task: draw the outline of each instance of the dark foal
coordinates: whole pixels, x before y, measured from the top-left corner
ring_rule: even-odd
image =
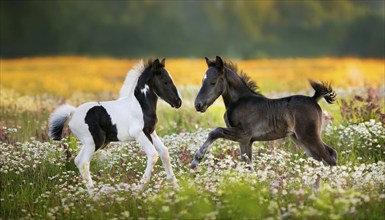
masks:
[[[201,88],[195,100],[195,107],[197,111],[204,112],[221,94],[226,108],[224,118],[227,128],[218,127],[209,133],[208,138],[195,155],[191,168],[196,168],[211,144],[218,138],[222,138],[238,142],[240,143],[241,156],[242,160],[250,164],[252,169],[252,143],[255,141],[267,141],[274,140],[290,136],[296,144],[302,147],[308,155],[319,161],[323,160],[330,165],[337,165],[337,152],[322,141],[320,136],[322,119],[322,111],[317,102],[323,97],[329,103],[334,103],[336,94],[329,85],[323,83],[321,84],[309,81],[316,93],[311,97],[299,95],[291,96],[278,99],[270,99],[255,91],[257,88],[256,84],[243,74],[238,75],[236,66],[231,63],[224,63],[221,58],[217,56],[215,62],[206,58],[208,69],[204,77]]]

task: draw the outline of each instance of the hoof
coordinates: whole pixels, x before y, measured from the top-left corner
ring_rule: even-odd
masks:
[[[321,183],[321,176],[318,174],[317,173],[317,177],[314,183],[313,182],[312,190],[313,194],[317,194],[319,190]]]
[[[94,190],[90,188],[91,189],[87,189],[87,191],[90,196],[94,196],[95,195]]]
[[[179,187],[178,183],[177,182],[177,178],[176,180],[175,176],[171,176],[173,177],[167,179],[168,184],[166,185],[170,186],[170,184],[172,188],[174,188],[178,189]]]
[[[177,190],[180,189],[180,187],[178,183],[176,182],[174,182],[172,186],[174,190],[175,189]]]
[[[95,189],[93,184],[89,185],[88,183],[86,186],[88,194],[91,196],[94,196],[95,194]]]
[[[195,168],[196,170],[199,162],[195,160],[191,163],[190,168],[195,170]]]

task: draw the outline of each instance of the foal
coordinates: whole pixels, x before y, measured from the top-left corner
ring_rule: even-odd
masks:
[[[337,152],[322,141],[320,136],[322,119],[322,111],[317,102],[323,97],[329,103],[334,103],[336,94],[329,85],[316,83],[309,81],[316,93],[311,97],[299,95],[291,96],[278,99],[270,99],[255,91],[257,85],[244,74],[238,75],[237,73],[236,66],[230,63],[224,63],[221,58],[217,56],[214,62],[205,57],[208,69],[203,79],[202,86],[195,100],[195,107],[197,111],[204,112],[221,94],[226,108],[224,118],[227,128],[218,127],[209,133],[208,138],[197,152],[191,165],[191,168],[196,168],[211,144],[218,138],[222,138],[238,142],[240,143],[241,159],[252,166],[252,143],[255,141],[267,141],[274,140],[290,136],[296,144],[302,147],[308,155],[319,161],[323,160],[330,165],[337,165]]]
[[[69,105],[63,105],[57,108],[51,115],[49,121],[49,136],[55,140],[60,140],[62,137],[62,131],[66,121],[69,120],[69,127],[75,136],[82,142],[83,146],[80,152],[75,159],[75,163],[85,181],[89,192],[92,194],[93,182],[91,178],[89,169],[92,156],[97,150],[102,148],[114,141],[125,141],[133,138],[140,143],[141,147],[147,155],[148,159],[146,168],[139,187],[141,189],[149,181],[152,169],[158,158],[159,153],[168,178],[176,185],[176,180],[170,162],[168,150],[163,144],[155,132],[155,127],[157,122],[156,109],[158,97],[162,98],[173,107],[178,108],[183,104],[180,96],[169,74],[165,68],[165,60],[160,61],[157,59],[153,61],[149,60],[146,64],[142,62],[131,70],[128,74],[121,90],[119,99],[112,101],[84,103],[76,108]]]

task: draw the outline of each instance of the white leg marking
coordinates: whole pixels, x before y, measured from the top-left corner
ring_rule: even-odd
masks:
[[[95,151],[95,147],[93,143],[88,142],[87,144],[83,143],[84,145],[81,150],[79,154],[77,155],[75,159],[75,163],[84,181],[86,181],[86,186],[90,194],[93,194],[93,187],[94,187],[92,179],[90,173],[90,162],[93,155]]]
[[[174,174],[171,166],[170,159],[169,155],[168,148],[164,146],[164,145],[158,136],[155,131],[154,132],[151,136],[153,140],[154,145],[156,149],[160,155],[164,169],[165,169],[167,175],[167,179],[172,181],[174,185],[177,185],[176,180],[176,178]]]
[[[147,165],[145,172],[142,178],[141,183],[142,185],[138,187],[141,189],[149,182],[151,176],[151,172],[158,158],[158,154],[155,148],[147,137],[142,130],[136,138],[136,140],[140,143],[141,147],[145,152],[146,153],[148,158]]]

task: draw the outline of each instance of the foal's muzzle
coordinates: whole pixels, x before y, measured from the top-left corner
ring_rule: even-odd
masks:
[[[173,102],[174,103],[170,105],[175,108],[180,108],[182,104],[182,100],[178,98],[174,100]]]
[[[195,107],[196,111],[204,113],[202,112],[205,112],[207,109],[207,105],[204,104],[198,101],[195,101]]]

